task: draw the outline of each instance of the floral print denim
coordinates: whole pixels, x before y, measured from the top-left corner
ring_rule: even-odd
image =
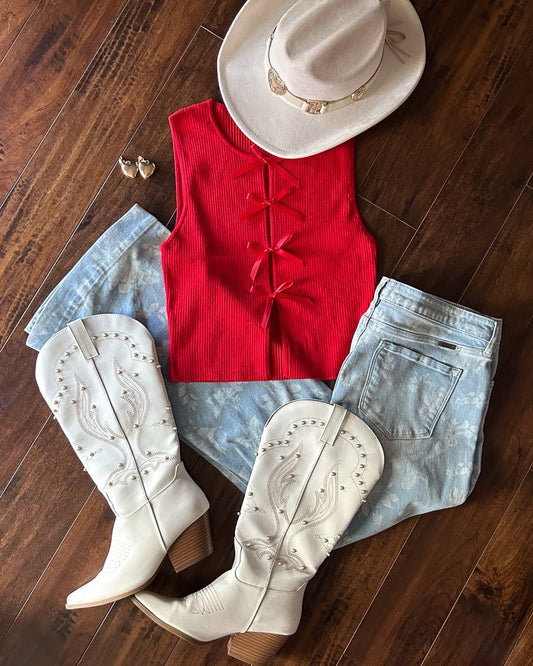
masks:
[[[228,477],[241,490],[245,490],[265,421],[275,409],[291,400],[307,397],[340,404],[362,418],[377,434],[385,452],[385,467],[382,477],[337,545],[342,546],[381,531],[410,516],[460,504],[467,498],[479,476],[484,422],[497,361],[501,322],[384,277],[376,289],[374,300],[356,329],[351,348],[332,391],[325,383],[314,379],[259,382],[236,382],[166,383],[181,439]],[[168,358],[168,332],[159,247],[170,233],[160,222],[136,204],[122,218],[110,227],[46,298],[27,327],[27,344],[38,351],[49,337],[75,319],[106,312],[122,313],[140,320],[153,334],[163,366]]]

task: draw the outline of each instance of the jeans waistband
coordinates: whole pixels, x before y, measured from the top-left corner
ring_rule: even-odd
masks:
[[[501,320],[483,315],[468,308],[435,296],[426,293],[418,289],[384,276],[380,281],[376,290],[375,303],[379,301],[386,301],[450,328],[461,331],[468,335],[475,337],[488,343],[498,341],[500,336]]]

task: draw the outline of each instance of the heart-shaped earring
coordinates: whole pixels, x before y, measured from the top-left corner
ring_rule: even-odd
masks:
[[[130,160],[125,159],[121,156],[118,161],[121,170],[124,175],[129,178],[135,178],[138,171],[138,167],[136,163]]]
[[[149,160],[142,157],[143,156],[138,156],[137,163],[136,162],[139,172],[143,179],[148,179],[154,172],[156,168],[156,164]]]

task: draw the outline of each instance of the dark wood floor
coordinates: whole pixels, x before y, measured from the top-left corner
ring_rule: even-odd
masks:
[[[522,666],[533,663],[532,540],[533,459],[532,438],[532,199],[532,6],[529,0],[415,0],[427,37],[429,64],[414,95],[393,115],[357,139],[358,189],[361,213],[379,245],[379,272],[505,320],[500,362],[486,427],[482,474],[473,494],[463,506],[408,520],[379,535],[335,552],[308,587],[301,627],[273,663],[369,666]],[[104,230],[136,201],[171,226],[174,208],[172,158],[167,116],[177,108],[218,96],[215,63],[222,37],[243,0],[99,0],[4,0],[0,2],[0,417],[0,664],[12,666],[229,664],[224,639],[207,646],[192,646],[154,625],[127,600],[103,608],[65,611],[65,595],[97,571],[105,555],[112,515],[79,464],[40,396],[34,380],[35,352],[25,347],[24,326],[46,294]],[[157,580],[161,589],[180,595],[203,586],[228,567],[232,557],[232,535],[241,493],[190,451],[185,453],[187,465],[211,499],[215,554],[178,577],[165,567]],[[153,158],[159,169],[154,179],[127,181],[115,166],[120,154]]]

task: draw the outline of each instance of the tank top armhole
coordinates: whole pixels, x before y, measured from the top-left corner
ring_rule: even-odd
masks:
[[[349,152],[350,167],[351,177],[349,202],[349,214],[355,222],[356,228],[361,231],[374,247],[374,255],[376,252],[376,242],[373,236],[368,229],[360,213],[357,198],[357,176],[356,157],[357,145],[356,141],[352,139],[351,141],[351,148]]]
[[[176,221],[173,229],[170,235],[163,243],[167,243],[176,236],[185,220],[187,209],[187,190],[185,178],[185,161],[182,150],[177,124],[178,117],[180,112],[179,111],[169,116],[169,121],[172,140],[175,175],[176,201]]]

